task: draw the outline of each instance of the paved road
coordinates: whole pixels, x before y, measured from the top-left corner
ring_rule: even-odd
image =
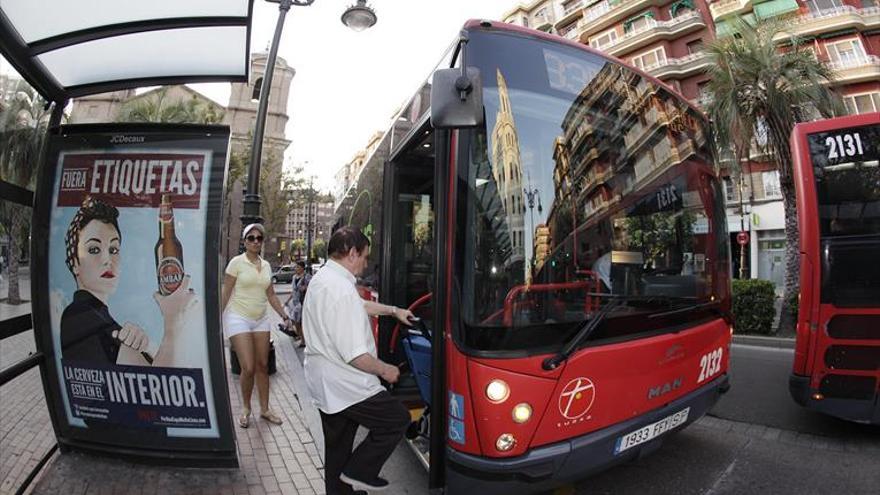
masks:
[[[711,413],[720,418],[774,427],[799,432],[845,440],[859,441],[868,438],[880,443],[880,427],[872,427],[841,420],[802,408],[791,399],[788,388],[788,382],[793,360],[793,350],[743,345],[734,345],[731,352],[731,391],[721,399]]]
[[[842,421],[802,409],[791,400],[788,391],[788,379],[793,355],[791,350],[735,345],[732,350],[731,390],[702,421],[670,437],[659,451],[643,459],[618,467],[558,492],[584,494],[619,494],[640,493],[663,494],[703,494],[707,495],[761,493],[804,495],[833,493],[876,494],[880,481],[880,428]]]

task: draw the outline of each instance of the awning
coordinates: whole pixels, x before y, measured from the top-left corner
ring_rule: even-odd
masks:
[[[799,10],[799,6],[796,0],[771,0],[766,2],[754,5],[753,10],[757,18],[764,19]]]
[[[731,35],[737,31],[737,18],[732,19],[715,22],[716,36],[719,37],[727,36]],[[753,27],[756,23],[756,18],[753,12],[739,17],[744,21]]]
[[[0,51],[29,84],[49,101],[60,101],[84,95],[142,86],[220,81],[246,81],[248,76],[250,28],[253,0],[187,0],[183,1],[81,0],[5,0],[0,3]]]
[[[656,18],[654,12],[650,11],[646,11],[639,14],[627,20],[623,23],[624,32],[628,32],[630,30],[632,23],[642,18],[652,19]]]
[[[671,5],[669,9],[670,14],[671,18],[675,17],[678,10],[682,8],[687,8],[692,10],[696,10],[692,0],[679,0]]]

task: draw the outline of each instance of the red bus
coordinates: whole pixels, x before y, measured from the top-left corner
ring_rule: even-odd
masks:
[[[447,493],[530,493],[575,480],[655,450],[669,434],[702,417],[728,387],[728,359],[732,328],[730,316],[730,267],[723,196],[715,169],[707,121],[698,110],[657,80],[582,45],[555,36],[502,23],[469,21],[435,73],[404,107],[369,158],[337,209],[339,223],[361,227],[371,239],[373,258],[361,282],[376,291],[381,302],[412,308],[426,325],[421,331],[404,331],[384,321],[378,327],[379,353],[384,360],[402,364],[407,374],[393,390],[422,417],[411,435],[415,444],[423,445],[431,489],[445,488]]]
[[[796,350],[790,390],[795,401],[802,406],[841,418],[864,423],[880,424],[880,262],[880,112],[818,121],[796,125],[791,138],[800,236],[800,292]]]

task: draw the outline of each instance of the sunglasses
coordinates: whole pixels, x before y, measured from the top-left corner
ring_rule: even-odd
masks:
[[[264,237],[260,236],[248,235],[246,238],[247,241],[252,242],[262,242]]]

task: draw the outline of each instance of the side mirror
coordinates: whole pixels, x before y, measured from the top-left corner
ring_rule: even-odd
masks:
[[[468,66],[465,77],[462,70],[456,69],[441,69],[434,72],[433,76],[431,94],[431,124],[436,129],[450,129],[482,126],[484,120],[484,112],[482,98],[482,83],[479,69]]]

